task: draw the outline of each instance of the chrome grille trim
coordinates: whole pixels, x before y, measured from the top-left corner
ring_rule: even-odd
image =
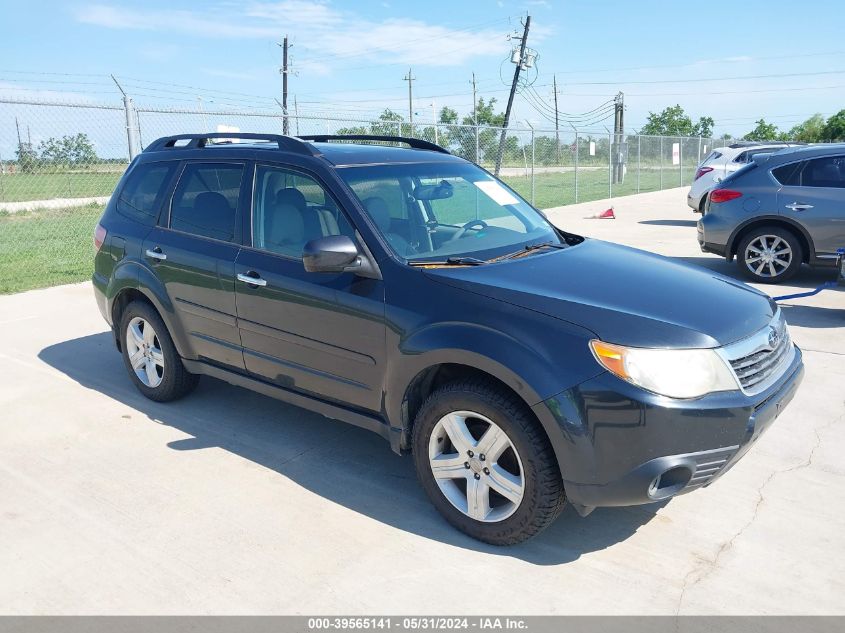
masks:
[[[732,370],[743,393],[747,395],[759,394],[777,381],[791,363],[795,355],[795,351],[786,322],[779,308],[770,323],[751,336],[717,350]],[[770,333],[774,330],[778,339],[773,348],[769,342]]]

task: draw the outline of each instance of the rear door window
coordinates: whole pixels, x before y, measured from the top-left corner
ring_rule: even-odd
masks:
[[[155,224],[169,183],[177,166],[176,162],[141,163],[134,167],[128,176],[126,182],[119,192],[116,206],[117,212],[128,218],[149,226]]]
[[[835,156],[825,157],[809,160],[802,172],[802,185],[810,187],[839,188],[845,188],[845,155],[841,156]]]
[[[225,241],[234,241],[235,221],[244,169],[243,164],[225,163],[189,163],[183,171],[173,195],[170,214],[170,228],[176,230],[204,237]]]

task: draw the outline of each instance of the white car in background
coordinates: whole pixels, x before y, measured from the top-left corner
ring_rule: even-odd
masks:
[[[797,144],[782,142],[769,142],[765,143],[749,141],[743,141],[713,150],[698,166],[687,199],[687,203],[695,212],[703,213],[707,193],[727,176],[752,161],[753,157],[758,154],[775,152]]]

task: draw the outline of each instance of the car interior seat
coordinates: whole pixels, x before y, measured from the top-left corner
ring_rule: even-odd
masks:
[[[403,236],[391,231],[391,220],[388,206],[386,202],[383,198],[376,196],[372,196],[363,200],[363,204],[366,210],[377,226],[382,232],[387,240],[399,255],[404,257],[411,254],[415,253],[415,249]]]
[[[201,234],[220,240],[231,241],[234,236],[234,213],[225,196],[217,192],[207,191],[198,194],[194,199],[193,208],[196,212],[193,217],[202,219]],[[175,229],[195,233],[199,227],[184,219],[176,218],[171,222],[171,227]]]

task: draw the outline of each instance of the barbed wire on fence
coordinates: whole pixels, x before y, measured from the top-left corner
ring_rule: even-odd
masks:
[[[131,158],[158,137],[191,132],[237,131],[281,134],[286,126],[280,110],[164,106],[132,103],[131,98],[120,104],[57,101],[0,97],[0,292],[85,279],[90,275],[91,236],[95,223]],[[731,142],[727,139],[637,136],[616,136],[607,130],[526,128],[516,125],[507,129],[500,177],[534,205],[543,208],[686,185],[691,182],[698,161],[715,148]],[[374,117],[330,117],[294,112],[288,117],[288,130],[295,135],[360,133],[417,137],[437,143],[457,155],[492,169],[496,159],[501,127],[409,122],[390,114]],[[6,272],[4,262],[22,262],[26,263]]]

